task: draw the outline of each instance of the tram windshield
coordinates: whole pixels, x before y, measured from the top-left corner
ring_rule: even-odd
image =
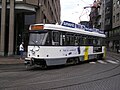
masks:
[[[47,33],[45,32],[41,32],[37,33],[30,33],[29,40],[29,45],[44,45],[45,43],[45,38],[47,37]]]

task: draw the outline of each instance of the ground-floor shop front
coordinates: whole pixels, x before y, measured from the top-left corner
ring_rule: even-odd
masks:
[[[118,53],[120,53],[120,35],[117,36],[113,37],[111,37],[106,39],[106,44],[107,50],[112,51]]]
[[[17,7],[11,5],[11,8],[7,8],[3,6],[4,7],[0,8],[0,14],[1,12],[0,17],[0,56],[7,56],[19,54],[19,44],[20,46],[21,42],[24,42],[25,52],[27,49],[27,48],[29,33],[28,35],[29,29],[29,25],[35,23],[35,13],[34,9],[32,10],[26,7],[26,9],[23,9],[22,7],[18,9],[16,9]]]

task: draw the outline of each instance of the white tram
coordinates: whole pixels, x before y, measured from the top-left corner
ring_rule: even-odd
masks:
[[[105,57],[105,53],[104,38],[106,37],[105,34],[104,34],[96,29],[97,30],[90,29],[88,30],[84,28],[72,26],[69,24],[65,24],[69,26],[68,27],[64,24],[63,26],[59,25],[49,24],[32,24],[34,25],[30,25],[29,32],[29,43],[28,47],[27,56],[25,59],[25,65],[28,66],[33,66],[38,65],[44,67],[53,65],[70,64],[75,64],[81,62],[79,61],[84,61],[94,59],[104,59]]]

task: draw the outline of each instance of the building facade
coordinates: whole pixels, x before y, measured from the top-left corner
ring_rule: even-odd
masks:
[[[109,46],[110,40],[111,38],[110,33],[112,30],[112,23],[113,25],[112,20],[113,9],[112,11],[113,6],[112,8],[113,0],[102,0],[101,8],[103,8],[101,18],[102,22],[101,25],[101,29],[103,29],[106,35],[106,40],[105,40],[107,48],[107,50],[110,50]]]
[[[102,30],[104,30],[104,31],[106,35],[106,39],[105,39],[107,50],[113,51],[117,52],[116,51],[120,50],[120,0],[95,0],[93,4],[93,6],[94,6],[96,7],[91,7],[90,20],[90,21],[93,26],[93,27],[98,28]]]
[[[104,12],[102,12],[106,14],[103,14],[104,25],[103,25],[106,35],[107,35],[106,40],[107,49],[111,51],[113,51],[117,52],[117,49],[120,49],[119,45],[120,47],[120,38],[119,40],[120,36],[120,0],[104,0]]]
[[[101,15],[100,12],[100,4],[101,4],[100,0],[95,0],[93,3],[92,7],[91,5],[91,11],[89,17],[90,15],[90,23],[93,27],[94,28],[100,28],[100,24],[99,26],[100,22]]]
[[[20,43],[23,41],[25,45],[25,50],[27,50],[28,38],[28,28],[30,24],[39,23],[60,23],[60,10],[61,12],[60,4],[60,0],[0,0],[0,19],[0,56],[11,55],[18,54],[19,48]]]
[[[117,51],[118,47],[120,50],[120,0],[113,0],[112,7],[112,12],[113,10],[112,17],[112,29],[113,30],[109,31],[109,34],[108,39],[109,41],[108,46],[109,44],[109,49],[113,51]]]
[[[120,36],[120,0],[101,0],[101,6],[102,10],[101,19],[101,29],[104,30],[106,35],[107,35],[106,39],[106,43],[107,49],[111,51],[115,51],[116,53],[117,49],[120,49],[120,38],[119,40]]]
[[[101,30],[105,30],[105,0],[101,0],[101,4],[100,8],[101,14]]]

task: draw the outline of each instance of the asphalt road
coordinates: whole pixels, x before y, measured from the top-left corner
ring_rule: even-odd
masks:
[[[107,59],[105,60],[99,60],[95,62],[91,62],[83,63],[78,65],[62,66],[58,66],[50,67],[47,69],[43,70],[39,68],[35,68],[27,70],[26,70],[24,65],[23,64],[5,65],[0,65],[0,90],[120,90],[120,63],[119,58],[114,57],[110,56],[112,57],[107,57]]]

